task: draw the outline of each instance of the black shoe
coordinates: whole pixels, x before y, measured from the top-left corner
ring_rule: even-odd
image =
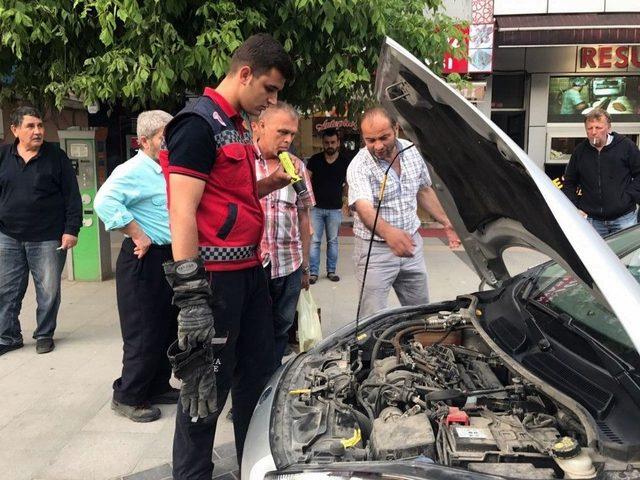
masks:
[[[5,344],[0,345],[0,355],[2,355],[9,352],[13,350],[19,349],[23,347],[23,343],[18,343],[20,344],[3,345]]]
[[[340,277],[333,272],[328,272],[327,275],[328,279],[334,282],[336,282],[340,281]]]
[[[149,398],[149,404],[165,404],[169,405],[171,404],[176,405],[179,398],[180,390],[178,389],[172,388],[167,391],[160,394],[154,395]]]
[[[318,279],[318,275],[314,274],[311,274],[309,278],[309,284],[312,285],[316,283]]]
[[[161,412],[159,408],[146,403],[136,406],[131,406],[120,403],[112,399],[111,405],[111,409],[117,413],[130,419],[135,422],[151,422],[160,418]]]
[[[43,354],[51,352],[55,347],[53,339],[49,337],[45,338],[38,338],[36,342],[36,352],[39,354]]]

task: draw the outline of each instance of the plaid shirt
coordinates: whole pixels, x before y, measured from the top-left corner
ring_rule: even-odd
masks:
[[[262,205],[265,218],[264,231],[261,243],[261,249],[263,257],[263,267],[271,263],[271,278],[278,278],[291,274],[301,266],[303,260],[302,245],[299,228],[298,210],[313,206],[315,202],[309,177],[303,162],[299,161],[301,175],[304,179],[309,193],[307,198],[299,198],[291,185],[272,192],[260,200]],[[258,181],[269,175],[267,160],[262,157],[256,145],[257,156],[256,161],[256,175]]]
[[[407,150],[401,154],[396,161],[401,164],[400,179],[393,168],[389,171],[380,213],[380,217],[393,226],[412,234],[416,232],[420,225],[420,221],[417,215],[417,194],[419,190],[431,186],[431,180],[425,162],[416,147]],[[355,210],[354,205],[356,201],[362,199],[372,203],[375,209],[378,205],[378,198],[385,171],[389,165],[386,161],[373,158],[367,148],[362,148],[352,160],[347,170],[348,198],[350,208]],[[354,234],[360,238],[369,240],[371,233],[356,214],[354,218]],[[398,139],[398,150],[410,145],[409,141]],[[377,235],[373,238],[378,241],[384,241]]]

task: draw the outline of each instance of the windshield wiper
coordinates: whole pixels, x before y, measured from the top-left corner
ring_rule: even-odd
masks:
[[[552,316],[557,320],[559,324],[574,333],[578,334],[581,338],[585,340],[596,350],[605,357],[606,361],[604,366],[608,372],[615,376],[624,370],[629,371],[633,371],[634,367],[609,349],[580,326],[580,322],[576,322],[574,318],[566,312],[560,313],[552,312]]]

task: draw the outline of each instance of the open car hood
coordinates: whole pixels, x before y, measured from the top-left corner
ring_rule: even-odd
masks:
[[[509,137],[481,113],[457,91],[428,69],[425,65],[392,39],[386,38],[383,44],[376,80],[376,93],[381,104],[397,119],[405,134],[417,147],[427,162],[434,189],[462,242],[478,274],[492,286],[499,286],[510,277],[501,255],[507,247],[520,246],[534,249],[551,257],[583,282],[597,298],[604,300],[620,320],[640,352],[640,323],[637,318],[640,307],[640,286],[616,256],[566,197]]]

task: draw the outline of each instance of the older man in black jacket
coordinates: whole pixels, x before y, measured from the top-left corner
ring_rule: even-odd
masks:
[[[27,285],[29,270],[33,276],[37,303],[37,327],[33,334],[37,353],[47,353],[54,349],[53,338],[60,301],[61,274],[65,262],[67,250],[76,245],[82,217],[80,195],[75,173],[68,157],[59,147],[44,141],[44,128],[41,114],[32,107],[20,107],[11,115],[11,130],[16,139],[14,143],[0,147],[0,355],[24,346],[18,316]]]
[[[585,116],[585,127],[588,138],[578,145],[573,153],[565,171],[563,191],[602,237],[636,224],[636,206],[640,199],[640,150],[629,138],[611,131],[611,119],[608,113],[601,109],[595,109]]]

